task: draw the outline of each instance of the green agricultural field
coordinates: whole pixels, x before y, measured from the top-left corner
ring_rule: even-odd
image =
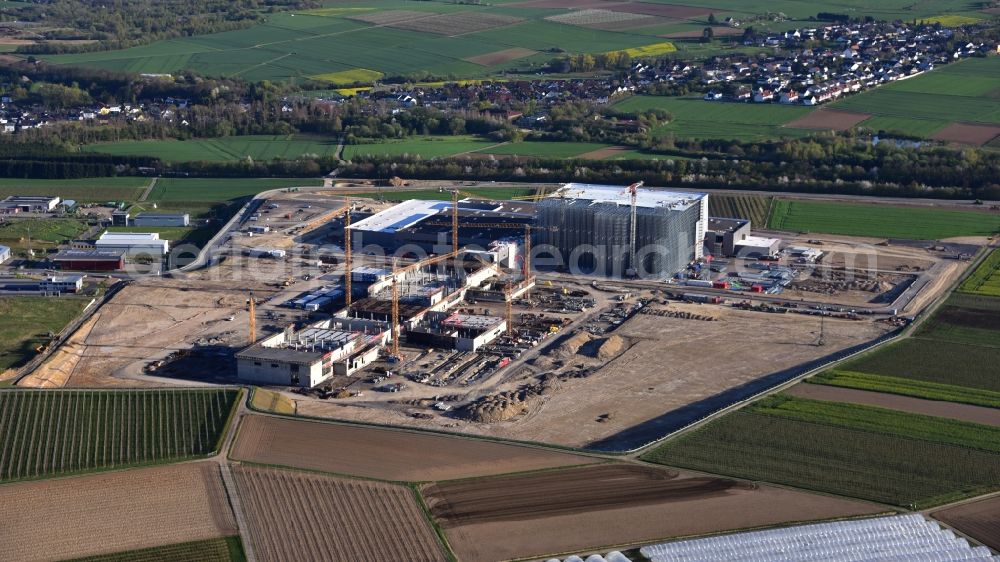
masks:
[[[500,71],[550,59],[555,55],[543,53],[532,57],[485,66],[465,59],[518,47],[541,51],[556,49],[569,53],[612,51],[663,43],[665,39],[636,30],[626,33],[588,29],[545,21],[551,10],[434,3],[401,3],[370,0],[367,4],[375,10],[361,12],[347,10],[297,14],[283,13],[272,14],[266,23],[240,30],[161,41],[125,50],[46,56],[50,62],[144,73],[170,73],[190,69],[209,75],[237,76],[250,80],[269,80],[282,81],[294,78],[329,78],[337,82],[374,79],[381,75],[394,76],[430,73],[434,75],[473,78],[495,75]],[[451,36],[424,31],[414,31],[369,23],[356,18],[386,10],[402,10],[435,13],[455,13],[511,15],[525,19],[521,23],[475,32],[461,33]]]
[[[787,129],[782,126],[811,112],[813,108],[775,104],[753,104],[710,102],[694,97],[644,96],[634,96],[617,103],[614,108],[624,112],[635,112],[657,109],[668,111],[672,116],[672,121],[653,130],[655,136],[672,135],[679,138],[761,140],[772,138],[805,136],[811,132],[798,129]]]
[[[939,128],[945,115],[949,121],[956,121],[1000,124],[1000,107],[995,96],[1000,89],[1000,57],[970,59],[946,65],[916,77],[882,86],[842,100],[831,105],[836,108],[872,114],[887,121],[871,124],[867,121],[861,125],[872,128],[898,131],[925,137]]]
[[[995,408],[1000,408],[1000,392],[967,388],[951,385],[889,376],[838,370],[831,370],[806,379],[806,382],[834,386],[941,401],[969,404]]]
[[[188,562],[192,561],[205,562],[245,562],[246,558],[240,537],[229,537],[189,542],[143,549],[111,554],[93,556],[75,559],[67,562]]]
[[[128,201],[138,199],[150,178],[132,177],[107,177],[105,178],[89,178],[66,180],[0,178],[0,198],[15,195],[50,195],[73,200],[82,203],[117,201],[123,200]]]
[[[483,154],[504,155],[515,155],[521,157],[532,157],[558,159],[573,158],[578,157],[586,153],[606,148],[610,145],[596,143],[572,142],[524,141],[515,143],[510,143],[499,145],[478,151]]]
[[[877,374],[970,388],[1000,392],[1000,348],[912,338],[907,338],[841,366],[845,370]]]
[[[104,143],[84,146],[85,151],[97,152],[122,156],[154,156],[168,162],[210,161],[233,161],[249,159],[256,161],[267,161],[275,159],[296,159],[306,155],[332,156],[335,152],[338,142],[336,138],[316,137],[300,135],[257,136],[237,136],[208,139],[178,140],[125,141],[113,143]]]
[[[36,355],[35,348],[50,343],[49,333],[57,334],[83,311],[90,299],[70,298],[18,297],[0,297],[0,372],[23,365]]]
[[[983,263],[963,282],[957,291],[964,293],[987,296],[1000,297],[1000,250],[994,249]]]
[[[29,247],[33,250],[45,250],[52,249],[65,242],[73,239],[88,230],[88,226],[85,222],[74,219],[16,219],[0,225],[0,244],[8,246],[15,250],[26,251]]]
[[[992,451],[991,439],[996,439],[997,428],[869,407],[796,399],[779,396],[726,416],[665,443],[643,456],[646,461],[753,480],[771,482],[909,507],[925,507],[983,493],[1000,488],[1000,456]],[[965,438],[970,440],[991,450],[981,450],[965,445]]]
[[[1000,217],[985,213],[925,208],[905,208],[879,204],[859,204],[777,199],[772,206],[768,226],[776,230],[825,233],[858,236],[929,240],[961,236],[989,236],[1000,232]]]
[[[28,479],[105,469],[154,464],[206,456],[217,450],[239,391],[230,389],[205,390],[138,390],[104,391],[74,390],[21,390],[0,392],[0,480]]]
[[[147,201],[168,203],[173,205],[191,203],[201,204],[210,203],[222,203],[252,196],[267,190],[291,187],[322,186],[322,180],[311,178],[194,178],[189,179],[173,178],[159,179]]]
[[[876,133],[883,132],[892,134],[921,137],[928,137],[949,124],[947,120],[935,119],[921,119],[904,117],[884,116],[874,116],[859,123],[857,127],[866,128]]]
[[[769,208],[773,199],[772,197],[757,195],[746,195],[716,194],[712,193],[709,198],[709,214],[714,217],[741,218],[751,220],[752,225],[766,225]]]
[[[463,153],[476,151],[497,144],[491,141],[472,136],[428,136],[426,137],[412,137],[405,139],[377,143],[345,145],[342,157],[347,160],[363,156],[388,156],[392,157],[405,155],[418,156],[425,159],[447,157]]]

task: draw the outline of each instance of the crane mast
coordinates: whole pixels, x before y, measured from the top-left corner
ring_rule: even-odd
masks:
[[[397,264],[396,257],[392,259],[391,310],[391,328],[392,350],[392,356],[397,359],[400,357],[399,344],[399,294],[397,274]]]
[[[628,276],[635,276],[639,273],[636,261],[637,216],[637,189],[643,185],[642,181],[631,184],[628,188],[630,199],[630,225],[629,248],[629,269],[625,270]]]
[[[248,307],[249,319],[248,331],[249,333],[249,344],[252,345],[256,342],[256,325],[255,302],[254,294],[252,290],[249,293]]]
[[[351,232],[350,228],[351,224],[350,200],[346,199],[347,210],[345,214],[344,239],[344,275],[345,301],[346,307],[350,308],[352,301],[352,249]]]

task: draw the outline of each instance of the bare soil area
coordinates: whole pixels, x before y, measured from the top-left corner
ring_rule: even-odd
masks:
[[[641,2],[630,2],[624,5],[618,5],[607,8],[614,11],[618,11],[677,19],[690,19],[708,15],[712,10],[707,8],[683,5],[679,4],[665,4]]]
[[[336,560],[369,561],[395,560],[413,562],[433,562],[447,560],[431,526],[418,505],[414,494],[408,487],[377,482],[335,478],[291,471],[234,466],[232,473],[244,509],[255,554],[262,561],[327,561]]]
[[[509,7],[530,8],[542,8],[557,9],[561,8],[570,9],[609,9],[614,6],[621,6],[629,3],[605,0],[530,0],[525,2],[520,2],[512,4],[508,4]]]
[[[824,108],[812,112],[786,124],[785,127],[824,130],[830,130],[841,131],[850,129],[865,120],[871,117],[871,114],[829,109]]]
[[[875,338],[887,329],[865,321],[826,320],[823,346],[816,346],[820,329],[820,318],[791,314],[782,315],[779,321],[770,315],[715,306],[670,303],[668,309],[718,317],[718,321],[708,322],[651,315],[636,315],[614,333],[635,342],[628,350],[605,364],[589,376],[565,381],[559,389],[542,397],[540,406],[523,418],[479,427],[489,434],[573,446],[583,446],[742,384]]]
[[[612,146],[592,151],[579,155],[578,158],[583,159],[602,160],[615,157],[629,150],[629,148],[622,146]]]
[[[867,503],[745,483],[732,480],[674,472],[638,465],[604,465],[532,474],[427,485],[421,490],[432,513],[442,527],[459,559],[466,561],[492,561],[549,555],[656,540],[816,519],[853,516],[880,512],[881,508]]]
[[[537,53],[537,51],[524,48],[512,48],[467,58],[466,61],[485,66],[489,66],[501,64],[510,61],[531,56]]]
[[[198,362],[192,362],[192,368],[185,373],[185,382],[203,375],[206,381],[236,374],[220,371],[208,356],[228,353],[247,341],[246,285],[253,286],[261,297],[269,291],[259,283],[233,280],[199,281],[197,287],[185,279],[144,279],[120,291],[72,335],[63,346],[18,385],[26,387],[86,387],[161,386],[171,383],[169,378],[143,376],[144,368],[153,361],[162,359],[178,350],[195,350],[203,354],[204,369],[197,369]]]
[[[1000,496],[980,501],[968,503],[938,511],[932,512],[931,516],[957,529],[963,533],[996,550],[1000,550]]]
[[[0,535],[0,549],[5,559],[22,561],[67,559],[235,535],[238,531],[223,487],[218,465],[212,461],[0,486],[0,503],[4,510],[4,531]]]
[[[591,457],[464,438],[258,416],[246,416],[242,422],[232,453],[234,459],[396,481],[431,481],[482,476],[592,463],[598,460]]]
[[[975,146],[981,146],[989,142],[1000,135],[1000,126],[984,124],[962,123],[951,123],[933,134],[930,138],[935,140]]]
[[[666,34],[660,36],[665,38],[686,39],[696,39],[703,36],[703,30],[691,30]],[[729,27],[712,27],[714,37],[721,37],[741,35],[744,33],[743,28]]]
[[[1000,426],[1000,410],[986,407],[941,401],[929,400],[892,394],[817,384],[801,383],[784,392],[794,396],[818,400],[841,402],[879,407],[911,413],[948,418],[958,420],[995,426]]]
[[[387,23],[388,27],[449,36],[457,36],[506,26],[521,22],[524,18],[500,14],[473,12],[462,12],[415,19],[409,19]]]

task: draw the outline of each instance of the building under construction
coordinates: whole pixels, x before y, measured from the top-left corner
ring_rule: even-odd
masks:
[[[644,277],[670,277],[703,255],[703,242],[708,223],[708,195],[703,193],[686,193],[644,188],[570,183],[537,203],[538,242],[550,244],[559,254],[555,260],[573,272],[619,277],[629,273]]]

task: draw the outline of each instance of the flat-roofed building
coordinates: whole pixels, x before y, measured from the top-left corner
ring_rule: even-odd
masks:
[[[739,257],[758,257],[771,256],[777,254],[780,249],[780,239],[755,236],[746,236],[744,239],[735,243],[735,255]]]
[[[158,233],[106,232],[94,243],[98,250],[119,250],[124,252],[126,256],[131,258],[143,255],[148,255],[154,257],[161,257],[169,252],[169,241],[161,240]]]
[[[147,213],[138,213],[132,220],[133,225],[139,227],[187,227],[190,223],[190,218],[189,214]]]
[[[55,268],[63,270],[92,271],[114,271],[123,269],[125,252],[121,250],[93,250],[72,249],[59,252],[49,258]]]
[[[61,201],[60,197],[52,196],[10,196],[0,201],[0,213],[10,214],[19,212],[30,213],[46,213],[54,211]]]

